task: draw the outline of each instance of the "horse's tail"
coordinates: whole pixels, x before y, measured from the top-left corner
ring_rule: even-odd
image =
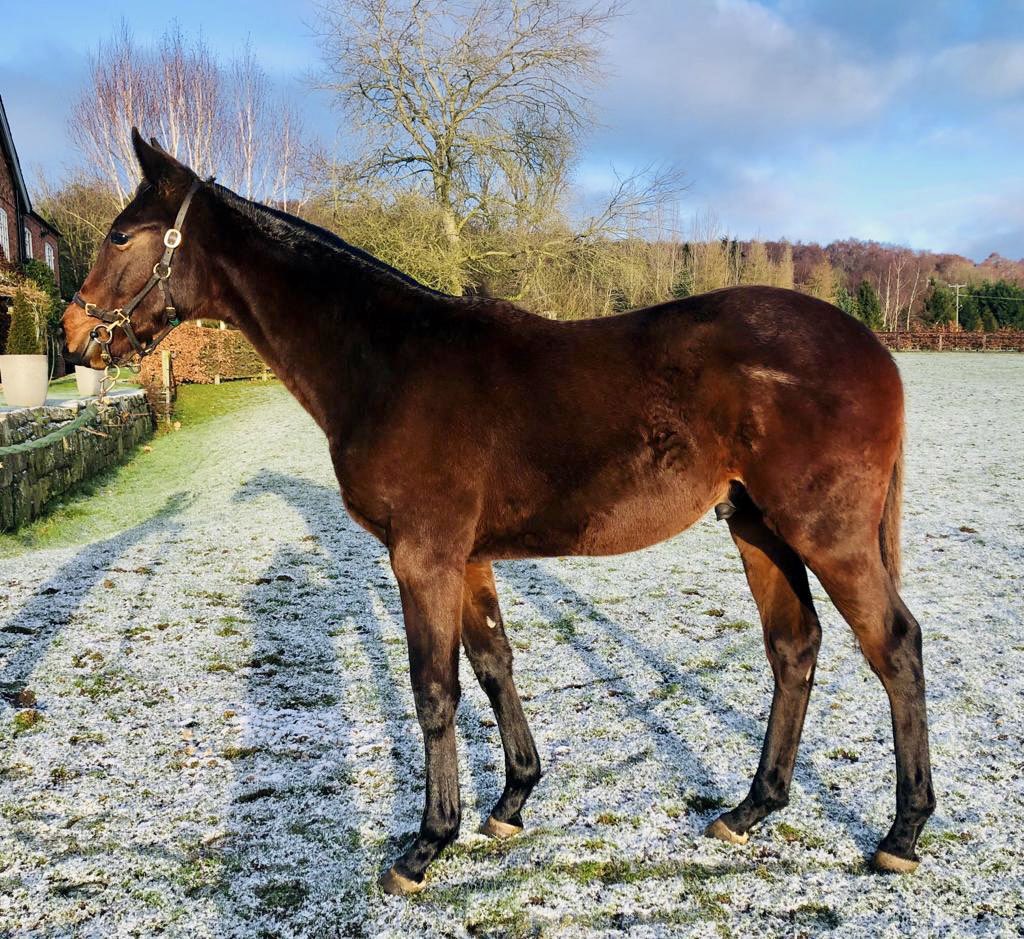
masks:
[[[893,467],[879,528],[879,543],[883,564],[889,575],[894,586],[898,588],[900,584],[901,554],[901,524],[904,454],[904,443],[901,435],[896,459]]]

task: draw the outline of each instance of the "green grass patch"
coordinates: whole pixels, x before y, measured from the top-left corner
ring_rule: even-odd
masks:
[[[101,700],[112,696],[121,691],[124,686],[123,675],[116,670],[108,670],[74,678],[74,684],[79,694],[93,701]]]
[[[36,709],[30,708],[16,713],[13,718],[13,726],[15,736],[39,730],[44,718],[43,714]]]
[[[261,747],[251,746],[232,746],[225,748],[222,754],[224,758],[231,761],[244,759],[260,752]]]
[[[200,475],[189,481],[180,468],[194,465],[196,452],[220,446],[217,429],[221,420],[236,421],[248,411],[258,411],[287,392],[278,382],[240,382],[217,385],[180,385],[175,417],[182,423],[179,431],[160,429],[150,442],[151,452],[137,452],[130,461],[90,478],[55,500],[44,516],[12,533],[0,535],[0,557],[12,557],[37,549],[71,546],[106,538],[156,518],[170,519],[188,503],[190,487],[199,488],[204,484]]]
[[[836,910],[823,903],[815,902],[809,902],[793,909],[789,914],[790,919],[796,924],[806,927],[813,927],[815,931],[823,929],[834,929],[841,925],[843,919]]]
[[[789,843],[799,843],[810,848],[820,848],[825,847],[826,842],[820,837],[804,831],[786,822],[780,822],[775,825],[775,832],[784,840]]]
[[[838,747],[827,752],[827,756],[831,759],[836,760],[842,760],[847,762],[854,763],[859,760],[859,755],[854,751],[844,747]]]
[[[299,880],[287,880],[285,881],[277,881],[255,887],[252,892],[260,899],[263,908],[277,911],[294,910],[301,906],[308,894],[308,888]]]
[[[684,796],[683,801],[690,811],[694,813],[701,814],[717,809],[725,807],[727,804],[726,800],[721,797],[702,793],[689,793]]]
[[[566,613],[554,620],[550,625],[559,641],[564,642],[569,642],[577,635],[576,617],[570,613]]]

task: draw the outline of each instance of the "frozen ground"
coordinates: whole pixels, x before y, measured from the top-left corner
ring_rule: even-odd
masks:
[[[261,388],[258,412],[230,414],[198,430],[150,503],[151,519],[91,544],[19,553],[0,562],[0,676],[10,697],[23,684],[37,697],[36,708],[0,706],[0,936],[672,935],[1017,936],[1024,928],[1024,504],[1024,356],[900,355],[910,401],[905,538],[905,595],[924,626],[938,810],[922,841],[923,866],[909,879],[872,875],[864,861],[891,819],[894,778],[889,718],[883,694],[830,605],[821,602],[825,639],[790,807],[768,820],[743,849],[699,838],[709,818],[744,795],[759,752],[771,692],[755,611],[725,527],[708,519],[675,540],[634,556],[499,565],[500,588],[517,655],[518,678],[547,774],[527,808],[527,835],[505,846],[472,834],[500,790],[501,750],[485,699],[465,666],[459,722],[464,804],[464,837],[430,871],[430,889],[412,901],[384,897],[373,881],[416,827],[422,793],[421,746],[411,704],[397,593],[381,548],[343,516],[320,434],[283,390]],[[94,497],[112,515],[127,498],[120,476]]]

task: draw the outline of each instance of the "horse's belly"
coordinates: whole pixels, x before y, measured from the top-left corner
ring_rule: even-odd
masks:
[[[492,560],[563,555],[599,555],[620,554],[642,549],[674,536],[692,525],[715,504],[724,498],[728,484],[727,480],[695,484],[693,480],[677,480],[673,482],[654,481],[613,497],[594,498],[587,492],[576,493],[553,508],[529,517],[512,527],[484,536],[476,546],[474,559]]]
[[[674,490],[663,487],[652,486],[619,499],[589,516],[581,528],[580,538],[572,553],[586,555],[603,555],[624,553],[642,549],[667,539],[690,527],[722,497],[718,487],[701,487],[699,492],[691,488]]]

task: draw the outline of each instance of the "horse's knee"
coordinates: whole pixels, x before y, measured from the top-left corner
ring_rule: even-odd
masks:
[[[457,676],[452,681],[445,683],[434,681],[427,681],[414,688],[414,697],[419,723],[425,736],[439,736],[453,726],[455,713],[461,693],[461,689]]]

